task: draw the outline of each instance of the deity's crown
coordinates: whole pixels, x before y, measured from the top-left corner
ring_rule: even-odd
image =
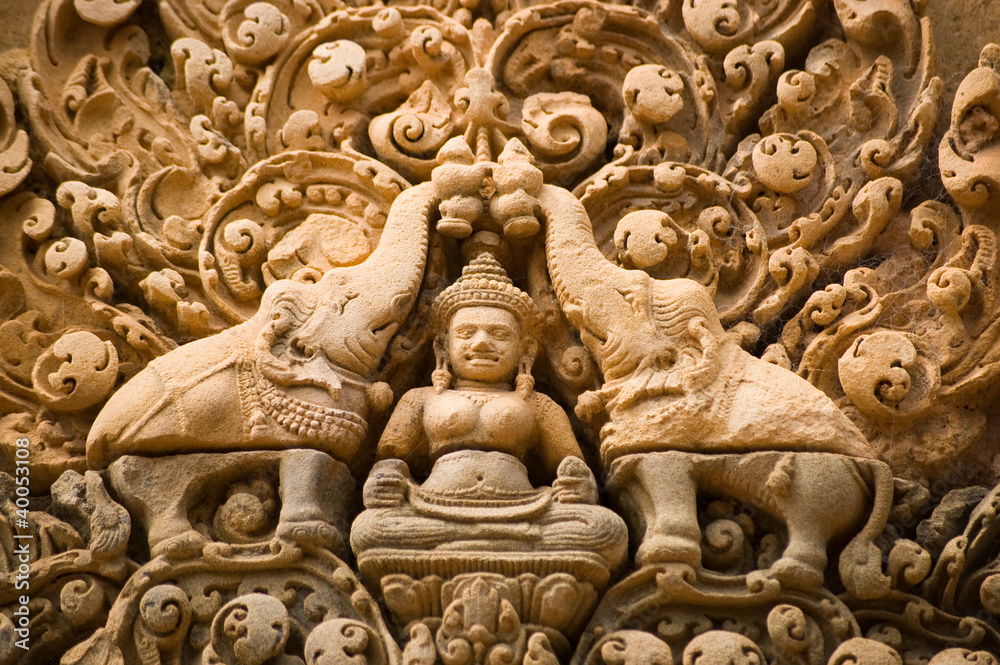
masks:
[[[483,252],[463,268],[462,275],[456,281],[436,297],[432,309],[432,320],[434,328],[438,330],[444,329],[456,311],[464,307],[482,306],[503,308],[513,313],[518,320],[522,330],[526,334],[537,336],[540,323],[540,313],[529,295],[515,286],[498,261],[489,252]]]

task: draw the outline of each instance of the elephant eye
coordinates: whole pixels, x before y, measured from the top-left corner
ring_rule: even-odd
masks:
[[[289,345],[289,351],[291,355],[301,358],[310,358],[314,353],[308,348],[307,348],[302,339],[297,336],[290,340]]]

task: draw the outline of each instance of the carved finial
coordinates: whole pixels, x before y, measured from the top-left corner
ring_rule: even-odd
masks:
[[[338,40],[333,42],[322,43],[315,48],[307,69],[310,80],[323,95],[331,101],[350,101],[364,91],[367,82],[366,69],[366,50],[351,40]]]
[[[475,163],[475,158],[467,141],[461,137],[454,137],[443,146],[438,155],[439,166],[432,171],[432,180],[442,201],[440,205],[441,217],[437,224],[437,231],[443,235],[459,238],[466,238],[472,233],[473,225],[482,214],[483,204],[479,191],[483,184],[486,174],[485,165]]]
[[[482,253],[468,265],[463,268],[461,281],[463,279],[478,277],[482,277],[488,280],[498,281],[507,284],[512,284],[512,282],[507,274],[497,260],[490,253]]]
[[[986,45],[982,50],[980,55],[979,62],[979,67],[987,67],[995,70],[1000,71],[1000,45],[991,43]]]
[[[469,70],[465,77],[466,86],[455,92],[455,105],[465,112],[462,124],[465,128],[465,137],[468,143],[475,146],[478,161],[488,161],[491,157],[491,140],[495,139],[498,131],[509,135],[518,130],[505,120],[510,109],[510,104],[505,95],[496,91],[495,81],[491,71],[478,67]]]
[[[475,156],[465,139],[461,137],[453,137],[446,142],[437,155],[437,160],[439,164],[456,164],[471,165],[475,163]]]
[[[531,154],[521,141],[517,137],[508,141],[500,155],[497,161],[503,166],[512,166],[522,164],[533,164],[534,160]]]

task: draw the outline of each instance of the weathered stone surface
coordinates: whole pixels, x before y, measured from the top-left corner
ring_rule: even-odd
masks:
[[[1000,258],[1000,30],[1000,8],[994,0],[670,0],[621,4],[582,0],[349,4],[334,0],[9,0],[0,7],[0,419],[0,664],[504,665],[994,663],[1000,656]]]

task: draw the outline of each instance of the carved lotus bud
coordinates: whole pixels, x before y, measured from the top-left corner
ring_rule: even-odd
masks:
[[[328,620],[317,626],[306,639],[305,648],[306,665],[350,665],[356,663],[363,663],[367,665],[384,665],[387,661],[385,649],[380,640],[370,628],[357,621],[342,618]]]
[[[671,217],[665,213],[655,210],[644,210],[630,213],[624,216],[617,225],[614,237],[620,260],[625,264],[643,268],[654,266],[666,258],[671,248],[677,241],[677,235],[670,227]]]
[[[604,665],[673,665],[674,661],[670,648],[665,642],[646,632],[631,630],[625,630],[612,633],[600,648],[600,655]]]
[[[818,163],[818,153],[811,143],[794,135],[776,134],[764,138],[754,148],[752,156],[754,169],[764,186],[776,192],[790,195],[805,188],[812,180],[814,171]]]
[[[832,655],[828,661],[828,665],[847,665],[853,663],[862,663],[874,665],[902,665],[903,660],[895,650],[886,644],[869,639],[855,638],[844,642]]]
[[[750,639],[740,634],[728,631],[714,630],[703,633],[692,640],[685,649],[683,655],[683,665],[765,665],[766,661],[758,646]]]
[[[287,610],[279,599],[263,594],[255,593],[238,597],[225,605],[216,616],[212,624],[212,648],[227,665],[260,665],[282,653],[289,634],[290,625]]]
[[[805,109],[812,100],[816,92],[816,80],[813,74],[798,70],[794,70],[785,73],[779,79],[776,89],[779,107],[789,113],[796,113]]]

